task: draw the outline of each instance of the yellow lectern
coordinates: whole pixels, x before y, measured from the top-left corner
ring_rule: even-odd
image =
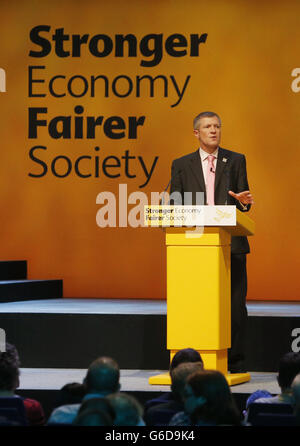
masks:
[[[179,218],[183,221],[180,206],[178,212],[174,213],[169,206],[161,206],[148,209],[148,215],[162,215],[161,219],[151,218],[145,223],[149,226],[166,226],[166,217],[170,227],[165,227],[167,256],[167,347],[170,351],[171,359],[178,350],[185,348],[193,348],[199,352],[204,362],[205,369],[214,369],[223,372],[230,386],[251,380],[249,373],[227,374],[227,350],[231,345],[231,306],[230,263],[231,253],[230,248],[232,235],[254,235],[254,223],[249,217],[232,206],[198,206],[201,216],[200,223],[204,225],[191,228],[179,226],[174,227]],[[148,383],[159,385],[171,385],[169,373],[151,377]],[[163,214],[157,214],[157,208],[165,210]]]

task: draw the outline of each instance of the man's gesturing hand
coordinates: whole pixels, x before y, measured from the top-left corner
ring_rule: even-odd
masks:
[[[248,190],[246,191],[245,191],[238,193],[237,194],[231,191],[227,192],[232,196],[237,200],[244,204],[254,204],[254,200],[249,190]]]

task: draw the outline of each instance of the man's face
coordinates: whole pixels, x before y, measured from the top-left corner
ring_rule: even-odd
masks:
[[[198,124],[198,129],[193,131],[200,143],[201,148],[205,150],[205,149],[214,150],[219,146],[221,135],[221,126],[218,118],[216,116],[212,117],[205,117],[201,119]]]

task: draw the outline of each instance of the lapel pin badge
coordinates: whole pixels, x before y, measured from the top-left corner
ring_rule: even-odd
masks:
[[[222,160],[223,162],[227,162],[227,158],[223,158]]]

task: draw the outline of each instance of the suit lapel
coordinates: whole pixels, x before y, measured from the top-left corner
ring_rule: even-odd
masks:
[[[198,149],[194,154],[190,161],[191,165],[191,168],[200,186],[202,192],[206,192],[206,188],[203,173],[201,160],[200,156],[199,151]]]
[[[229,164],[230,160],[227,153],[224,149],[219,148],[218,153],[217,164],[216,168],[215,183],[215,191],[216,191],[219,184],[225,168]]]

